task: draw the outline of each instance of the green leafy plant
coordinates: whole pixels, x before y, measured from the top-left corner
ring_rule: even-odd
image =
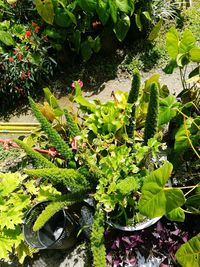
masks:
[[[40,188],[36,186],[36,182],[32,180],[28,180],[27,175],[22,175],[18,172],[14,173],[0,173],[0,189],[1,193],[0,200],[0,244],[1,248],[0,255],[0,259],[3,259],[7,261],[10,261],[13,254],[17,257],[21,265],[27,255],[32,257],[37,250],[29,247],[24,240],[22,232],[21,225],[23,222],[25,214],[31,206],[35,200],[47,200],[59,195],[59,192],[52,188],[51,184],[43,184]]]
[[[200,48],[196,44],[196,40],[192,32],[188,29],[184,30],[181,37],[176,29],[173,26],[169,31],[166,36],[166,47],[171,59],[170,63],[165,67],[164,71],[169,74],[173,73],[176,68],[179,68],[180,72],[181,81],[182,83],[183,89],[179,95],[184,103],[191,101],[193,101],[198,107],[199,103],[199,92],[197,84],[199,80],[199,70],[200,54]],[[193,62],[197,62],[197,67],[192,70],[187,76],[187,67]]]
[[[59,0],[54,1],[50,0],[43,1],[37,0],[35,2],[37,11],[43,19],[48,25],[46,29],[47,36],[54,39],[55,46],[62,48],[66,42],[67,42],[72,50],[77,53],[81,53],[84,60],[88,60],[91,56],[93,52],[98,53],[105,36],[109,38],[111,36],[106,36],[107,30],[114,33],[117,39],[121,42],[124,40],[132,24],[135,25],[135,30],[139,29],[139,31],[145,31],[147,27],[146,26],[153,23],[152,16],[152,8],[151,1],[126,1],[128,0],[118,1],[102,0],[94,1],[76,0],[68,2],[64,2]],[[65,32],[65,37],[58,36],[60,31]],[[56,41],[56,34],[58,38]]]

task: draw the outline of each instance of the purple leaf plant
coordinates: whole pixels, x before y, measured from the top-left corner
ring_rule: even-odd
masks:
[[[107,251],[107,260],[108,266],[117,267],[129,267],[135,267],[139,266],[137,256],[139,252],[146,260],[151,257],[156,257],[160,259],[160,267],[177,266],[176,261],[175,254],[179,247],[189,239],[196,234],[193,227],[193,231],[190,226],[184,223],[178,223],[169,221],[164,218],[162,218],[158,223],[150,227],[140,231],[130,232],[125,232],[117,230],[108,230],[105,234],[106,245]]]

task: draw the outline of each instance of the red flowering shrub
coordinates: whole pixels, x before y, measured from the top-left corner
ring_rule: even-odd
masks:
[[[4,104],[12,99],[19,98],[28,95],[32,91],[34,85],[42,79],[46,78],[53,74],[53,68],[56,63],[48,54],[48,48],[51,47],[46,36],[42,36],[42,30],[40,33],[40,26],[34,21],[26,26],[20,24],[14,25],[14,27],[9,30],[16,40],[14,49],[12,46],[8,47],[5,46],[5,53],[0,55],[0,60],[1,64],[0,69],[1,74],[0,87],[0,98],[5,99]]]

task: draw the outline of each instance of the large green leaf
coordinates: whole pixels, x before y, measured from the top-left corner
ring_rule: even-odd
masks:
[[[192,33],[189,29],[186,29],[183,33],[183,35],[181,41],[179,45],[179,53],[187,53],[194,47],[196,42],[195,38]]]
[[[116,0],[108,0],[109,2],[110,12],[113,22],[116,23],[117,21],[117,9]]]
[[[90,12],[91,13],[95,12],[97,4],[97,1],[95,0],[76,0],[76,1],[81,8],[86,12]]]
[[[160,30],[163,22],[163,21],[162,17],[156,24],[151,31],[149,35],[148,40],[151,41],[155,40],[158,36]]]
[[[193,195],[188,198],[187,199],[185,204],[188,209],[192,212],[198,214],[200,214],[200,193],[196,193],[198,194]]]
[[[174,70],[178,67],[176,60],[173,59],[171,60],[170,61],[163,70],[166,74],[172,74]]]
[[[176,97],[171,95],[169,95],[169,96],[161,100],[159,106],[159,118],[158,116],[159,123],[157,124],[161,125],[169,122],[172,118],[176,116],[178,105],[179,107],[179,103],[176,101]]]
[[[176,258],[179,263],[182,267],[199,267],[200,265],[200,234],[198,234],[198,235],[194,237],[180,247],[176,253]]]
[[[128,0],[116,0],[116,4],[119,10],[125,13],[128,13],[130,9],[129,5]]]
[[[176,60],[176,58],[179,52],[179,38],[177,30],[173,27],[168,31],[168,33],[166,35],[166,47],[169,54],[172,59]]]
[[[166,183],[170,176],[173,168],[172,163],[166,162],[163,166],[156,170],[151,173],[146,179],[142,188],[142,193],[141,197],[139,201],[139,209],[142,214],[152,218],[159,216],[162,216],[168,213],[175,208],[179,207],[185,203],[185,198],[183,192],[179,189],[175,188],[171,188],[165,187]]]
[[[200,62],[200,48],[199,47],[195,47],[191,49],[190,52],[190,59],[195,62]]]
[[[190,146],[189,141],[186,134],[186,129],[185,131],[184,125],[181,125],[181,126],[177,132],[175,136],[175,141],[174,148],[176,152],[180,152],[186,149]]]
[[[192,118],[188,118],[186,121],[186,130],[184,124],[181,125],[176,133],[175,137],[175,141],[174,148],[177,152],[180,152],[190,147],[191,146],[187,136],[188,133],[188,135],[194,146],[195,145],[199,143],[200,136],[200,132],[197,127],[193,122],[193,120]],[[196,118],[195,123],[200,126],[200,122],[198,118]]]
[[[35,0],[34,3],[35,1],[36,8],[39,14],[43,19],[43,20],[49,24],[53,24],[55,13],[54,15],[54,10],[52,0]]]
[[[4,43],[5,45],[10,46],[15,44],[15,43],[14,39],[13,39],[11,34],[5,31],[0,31],[0,41]]]
[[[121,42],[123,41],[130,27],[130,20],[129,16],[128,16],[124,14],[123,14],[121,18],[118,18],[118,19],[115,25],[114,30],[115,33],[118,40]]]
[[[178,207],[179,208],[174,209],[167,214],[166,215],[167,218],[172,221],[184,222],[185,218],[185,214],[182,208]]]
[[[76,18],[72,12],[70,12],[67,8],[63,9],[64,8],[57,7],[55,11],[55,17],[54,22],[58,25],[62,27],[66,27],[65,28],[69,27],[69,26],[72,22],[76,25],[77,23]]]
[[[108,1],[106,0],[98,0],[98,5],[97,3],[96,11],[99,17],[99,18],[103,24],[104,25],[106,24],[109,18],[110,14],[109,10]]]

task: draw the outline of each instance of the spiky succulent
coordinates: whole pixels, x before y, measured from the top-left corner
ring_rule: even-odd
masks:
[[[73,137],[80,135],[80,129],[79,129],[77,124],[75,122],[72,116],[68,111],[68,110],[65,109],[64,112],[67,124],[67,125],[69,132],[70,136]]]
[[[55,166],[54,164],[45,157],[39,153],[40,152],[35,151],[25,143],[22,141],[18,139],[13,140],[25,151],[28,156],[29,156],[34,160],[35,166],[37,166],[49,168],[54,168]]]
[[[26,169],[25,171],[28,175],[41,177],[50,181],[54,184],[62,184],[67,188],[74,192],[84,189],[90,189],[90,185],[88,181],[86,179],[78,170],[72,169],[52,168],[45,168],[41,169]]]
[[[36,104],[31,97],[29,97],[29,101],[33,112],[35,116],[40,123],[41,124],[41,128],[46,132],[48,136],[50,141],[52,144],[65,159],[71,159],[73,156],[72,150],[70,149],[68,145],[62,138],[55,129],[54,130],[51,124],[39,110]]]
[[[157,129],[158,123],[158,118],[159,100],[159,89],[157,83],[153,83],[150,88],[150,98],[148,108],[147,115],[145,123],[144,136],[144,145],[147,145],[149,139],[153,137],[155,134]]]
[[[134,133],[136,121],[136,103],[138,99],[140,86],[141,84],[141,77],[140,73],[138,69],[135,69],[133,73],[132,83],[130,92],[129,93],[127,103],[132,104],[132,106],[131,115],[129,120],[129,124],[127,127],[127,132],[128,136],[134,140]]]

